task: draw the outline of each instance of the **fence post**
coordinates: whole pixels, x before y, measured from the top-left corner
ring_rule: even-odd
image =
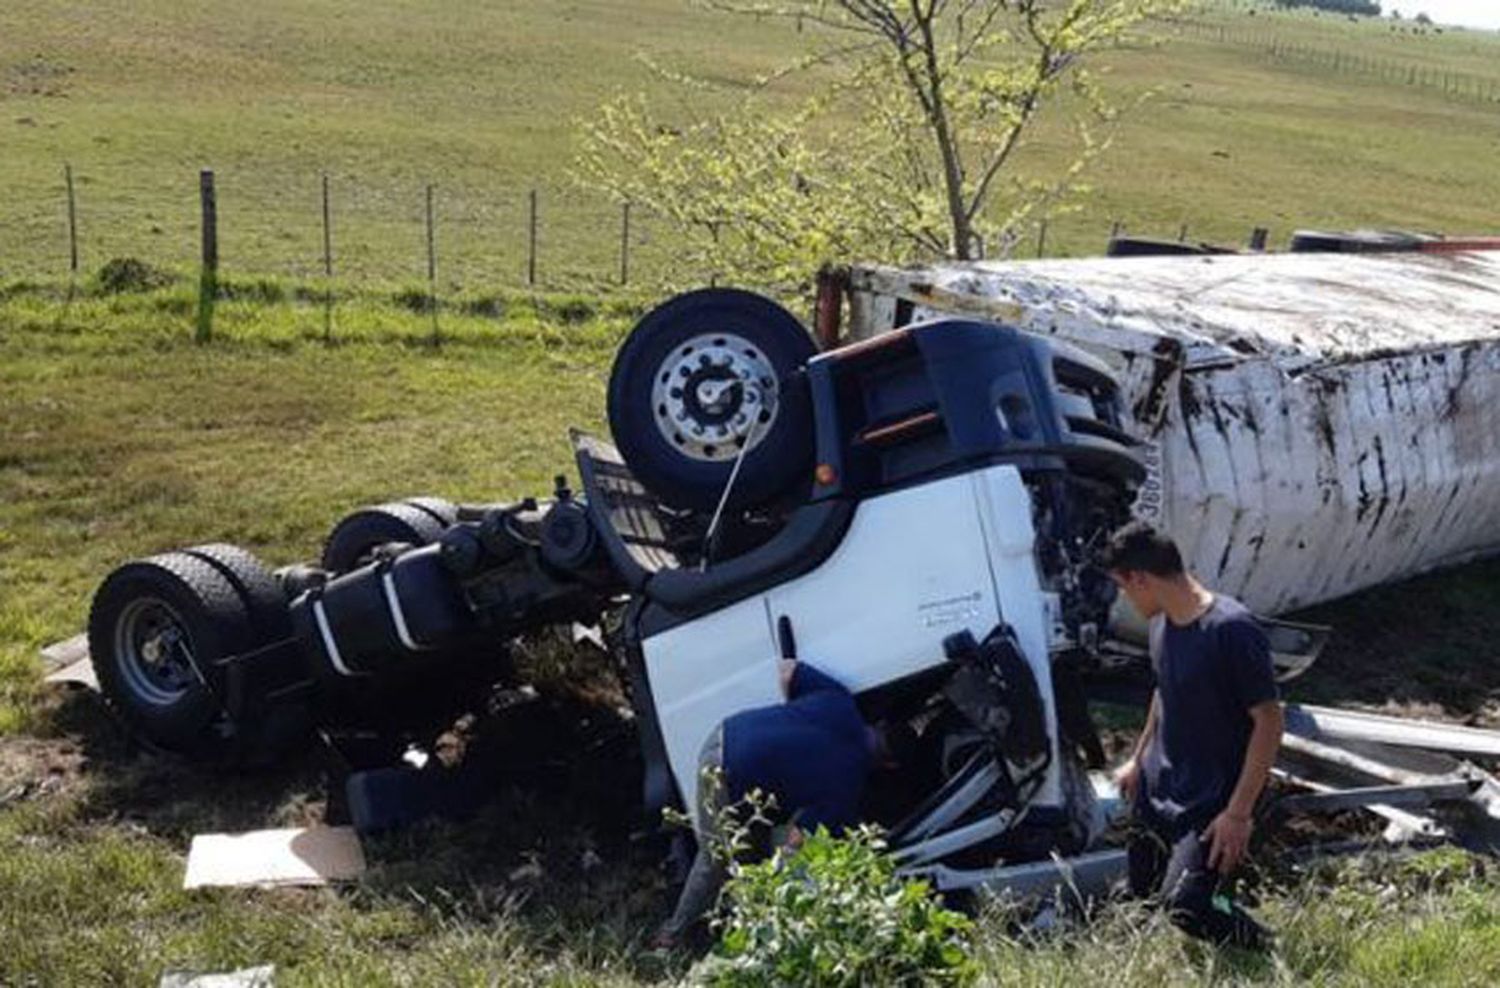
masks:
[[[1258,252],[1265,251],[1268,239],[1269,232],[1267,228],[1261,227],[1255,227],[1252,232],[1249,244],[1250,250]]]
[[[1185,222],[1181,224],[1178,241],[1186,243],[1188,234],[1188,224]]]
[[[628,264],[631,203],[627,200],[622,205],[621,240],[620,267],[620,285],[625,286],[628,282]]]
[[[429,298],[428,303],[432,321],[432,332],[431,343],[435,346],[439,345],[440,339],[436,285],[435,219],[434,214],[434,187],[430,182],[425,188],[425,205],[427,264],[429,288]]]
[[[1036,256],[1040,258],[1044,256],[1046,245],[1048,222],[1044,217],[1039,224],[1037,247],[1037,252]]]
[[[70,257],[70,271],[75,277],[79,269],[79,255],[77,239],[76,205],[73,175],[70,163],[65,163],[65,174],[68,214]]]
[[[216,271],[218,264],[217,221],[215,182],[214,173],[211,169],[203,169],[200,173],[200,199],[202,218],[202,265],[207,270]]]
[[[536,281],[538,202],[538,195],[536,190],[532,189],[529,194],[528,270],[528,286],[534,286]]]
[[[206,342],[211,338],[214,307],[216,303],[218,255],[216,193],[213,170],[203,168],[200,172],[200,198],[202,234],[201,255],[200,291],[196,327],[196,338],[198,342]]]
[[[324,343],[331,342],[332,334],[333,286],[332,288],[333,263],[331,229],[331,202],[328,176],[326,172],[321,175],[322,230],[323,234],[323,264],[325,277],[324,308]]]
[[[329,180],[328,176],[325,172],[321,177],[321,194],[323,237],[323,260],[325,277],[331,279],[333,275],[332,242],[331,235],[331,206]]]

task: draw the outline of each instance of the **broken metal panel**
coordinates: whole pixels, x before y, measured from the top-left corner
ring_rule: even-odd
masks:
[[[921,269],[857,268],[850,274],[852,331],[859,338],[893,327],[897,298],[912,302],[914,320],[965,313],[1068,339],[1103,358],[1120,377],[1146,447],[1148,474],[1136,513],[1173,531],[1194,569],[1262,614],[1283,612],[1500,549],[1500,251],[1483,253],[1122,258],[952,265]]]
[[[1500,759],[1500,732],[1450,724],[1308,705],[1289,704],[1286,708],[1287,732],[1315,740],[1360,741]]]

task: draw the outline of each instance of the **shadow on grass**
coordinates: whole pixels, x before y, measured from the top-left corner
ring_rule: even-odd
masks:
[[[1335,634],[1311,670],[1291,685],[1290,698],[1314,703],[1380,706],[1489,726],[1500,726],[1500,607],[1500,560],[1491,559],[1377,588],[1290,615],[1291,619],[1333,625]]]
[[[666,846],[640,812],[638,746],[629,724],[614,709],[572,698],[543,697],[519,711],[510,710],[476,724],[461,758],[493,797],[467,819],[430,821],[364,840],[369,869],[363,881],[340,892],[352,905],[376,908],[393,901],[420,902],[455,924],[519,927],[529,948],[544,955],[568,955],[587,964],[629,968],[642,977],[661,977],[663,962],[642,954],[642,945],[672,905],[660,863]],[[82,753],[74,819],[83,824],[119,826],[141,830],[185,852],[194,834],[347,822],[341,794],[350,763],[321,743],[281,766],[256,772],[221,772],[146,750],[130,740],[97,695],[80,689],[63,697],[50,715],[51,733],[69,738]]]

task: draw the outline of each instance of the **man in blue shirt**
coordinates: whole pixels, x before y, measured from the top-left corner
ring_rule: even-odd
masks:
[[[1140,825],[1129,844],[1129,879],[1133,894],[1159,896],[1175,924],[1194,937],[1254,948],[1264,945],[1268,931],[1223,893],[1223,881],[1244,859],[1253,827],[1253,812],[1279,748],[1284,723],[1266,637],[1251,613],[1237,600],[1209,591],[1184,569],[1180,553],[1173,541],[1145,524],[1132,523],[1114,534],[1100,561],[1138,612],[1150,621],[1150,653],[1157,681],[1145,725],[1131,757],[1116,774],[1122,792]]]
[[[778,814],[790,823],[789,840],[795,844],[801,832],[823,826],[836,833],[856,822],[867,776],[886,750],[881,734],[866,725],[848,688],[810,665],[792,660],[781,660],[780,674],[785,703],[743,711],[728,718],[709,735],[700,755],[698,797],[698,851],[673,915],[657,934],[654,945],[663,948],[675,947],[689,928],[711,909],[728,874],[718,827],[726,810],[755,789],[774,797]]]

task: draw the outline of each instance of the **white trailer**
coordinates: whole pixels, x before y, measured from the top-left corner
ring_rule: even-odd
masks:
[[[1134,510],[1174,534],[1196,572],[1265,615],[1280,613],[1500,550],[1500,251],[1439,248],[1433,252],[1126,257],[937,265],[923,268],[856,267],[848,272],[849,334],[862,340],[905,324],[956,314],[979,316],[1076,343],[1110,364],[1120,378],[1140,437],[1147,441],[1150,476]]]

